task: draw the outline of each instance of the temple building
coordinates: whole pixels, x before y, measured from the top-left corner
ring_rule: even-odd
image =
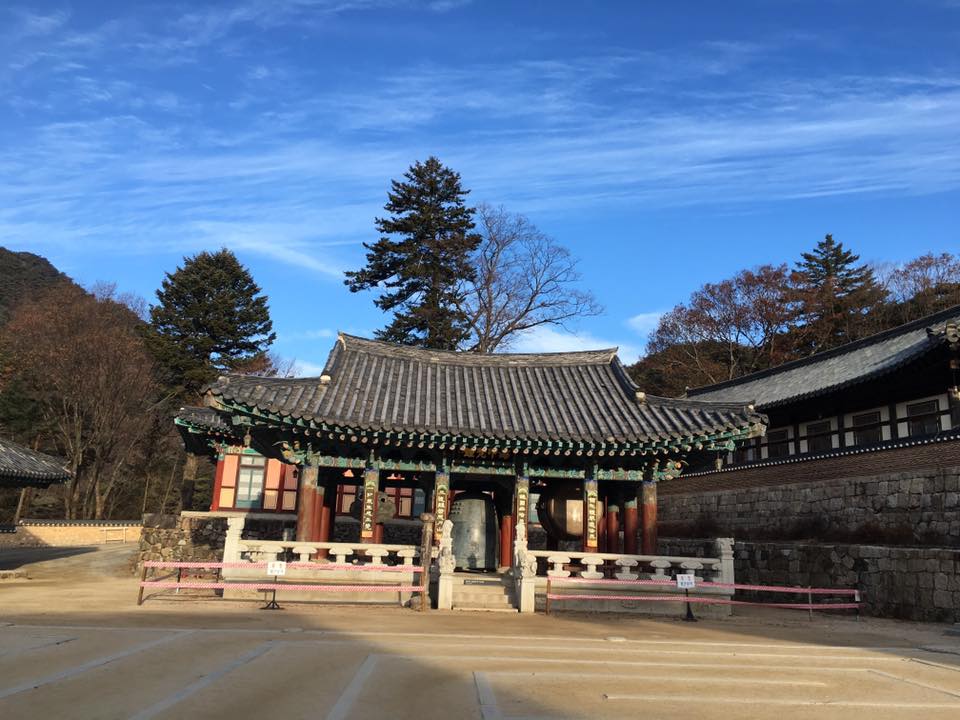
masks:
[[[737,452],[740,445],[763,436],[766,418],[752,406],[739,400],[667,399],[645,395],[628,377],[614,349],[567,353],[486,355],[417,349],[340,334],[319,377],[287,379],[230,375],[221,377],[207,389],[204,407],[183,408],[175,420],[191,453],[212,455],[217,463],[211,510],[230,513],[296,513],[296,541],[329,542],[337,514],[352,513],[358,520],[360,542],[382,542],[384,520],[392,516],[416,518],[423,509],[444,520],[459,497],[483,498],[496,511],[500,567],[510,566],[514,538],[525,535],[535,507],[552,543],[576,541],[586,551],[637,553],[639,537],[645,554],[656,554],[657,483],[676,479],[689,463]]]
[[[689,390],[689,400],[732,403],[751,403],[769,418],[768,432],[740,444],[736,450],[715,454],[662,488],[663,518],[668,531],[697,532],[688,522],[702,514],[713,531],[743,537],[758,532],[769,535],[779,526],[789,535],[791,526],[811,525],[855,535],[862,530],[895,532],[913,542],[960,545],[960,511],[952,469],[960,465],[960,305],[829,351],[723,383]]]
[[[30,449],[12,441],[0,438],[0,488],[45,488],[52,484],[69,481],[71,475],[65,466],[65,461],[53,457]]]

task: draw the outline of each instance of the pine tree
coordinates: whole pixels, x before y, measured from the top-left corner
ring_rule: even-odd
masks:
[[[459,174],[446,167],[434,156],[422,163],[417,161],[404,175],[405,181],[393,181],[385,209],[391,216],[375,220],[381,236],[377,242],[363,245],[367,250],[365,268],[347,273],[345,283],[352,292],[377,288],[382,292],[374,302],[381,310],[394,312],[390,325],[376,333],[378,338],[386,341],[439,349],[455,349],[468,337],[469,329],[465,313],[459,309],[463,299],[462,282],[474,279],[475,272],[470,257],[482,239],[474,232],[473,209],[465,205],[464,199],[469,191],[462,189]]]
[[[188,396],[196,395],[204,384],[214,379],[219,373],[250,362],[252,358],[264,353],[275,338],[266,298],[247,270],[231,251],[224,248],[215,253],[203,252],[185,259],[183,266],[167,274],[156,294],[160,303],[150,309],[151,328],[148,337],[150,346],[161,365],[167,370],[169,384]]]
[[[859,256],[844,248],[843,244],[834,240],[828,233],[812,252],[801,253],[802,260],[797,263],[793,284],[802,326],[797,334],[798,350],[801,354],[810,354],[832,348],[868,335],[877,329],[869,314],[883,303],[884,293],[877,283],[872,269],[867,264],[858,264]]]

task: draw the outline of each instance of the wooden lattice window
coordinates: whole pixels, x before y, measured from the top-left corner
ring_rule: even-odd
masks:
[[[820,452],[826,452],[833,449],[831,420],[825,420],[823,421],[811,422],[806,424],[807,447],[807,451],[811,453]]]
[[[239,508],[261,508],[263,503],[264,484],[266,463],[266,457],[253,455],[241,455],[238,469],[235,506]]]
[[[882,439],[881,414],[880,411],[873,411],[864,413],[856,414],[852,416],[852,425],[854,441],[855,445],[871,445],[880,443]]]
[[[789,456],[790,452],[789,445],[789,433],[787,429],[780,429],[767,432],[767,457],[771,459],[781,458]]]
[[[910,404],[905,407],[908,420],[908,432],[910,436],[917,436],[932,435],[940,432],[939,401],[933,400]]]

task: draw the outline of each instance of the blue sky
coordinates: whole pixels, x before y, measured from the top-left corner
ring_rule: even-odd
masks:
[[[368,294],[350,294],[342,284],[342,270],[360,267],[389,186],[412,162],[433,154],[461,173],[474,201],[488,201],[525,214],[580,258],[583,280],[607,310],[567,331],[545,330],[518,340],[513,349],[531,351],[619,345],[625,361],[635,359],[655,318],[702,284],[760,263],[792,261],[829,231],[868,260],[898,262],[925,252],[960,251],[960,4],[959,0],[688,2],[487,2],[463,0],[258,0],[234,3],[4,3],[0,11],[0,245],[42,254],[81,282],[112,281],[147,298],[184,255],[225,246],[235,251],[270,297],[280,354],[296,358],[306,373],[323,363],[337,329],[367,335],[384,323]]]

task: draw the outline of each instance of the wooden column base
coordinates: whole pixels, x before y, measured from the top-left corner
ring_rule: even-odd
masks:
[[[624,553],[633,555],[637,553],[637,544],[639,525],[639,515],[636,500],[629,500],[625,503],[624,510]]]
[[[618,506],[610,505],[607,510],[606,519],[606,530],[607,552],[619,554],[621,552],[620,545],[620,523],[619,510]]]
[[[658,542],[657,531],[657,492],[656,483],[645,481],[642,486],[642,555],[656,555]]]
[[[300,471],[297,505],[296,541],[311,542],[316,531],[314,521],[317,505],[317,487],[318,467],[304,466]]]

